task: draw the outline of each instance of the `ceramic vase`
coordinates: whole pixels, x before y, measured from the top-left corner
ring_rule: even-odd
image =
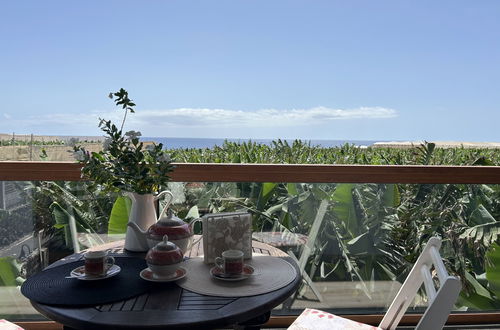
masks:
[[[165,194],[169,193],[168,191],[164,191],[157,195],[149,194],[140,194],[132,192],[126,192],[127,196],[131,199],[132,203],[128,221],[136,223],[142,231],[146,231],[151,225],[155,224],[157,220],[156,211],[154,203],[155,201]],[[131,228],[127,226],[124,249],[135,252],[143,252],[147,251],[141,241],[137,236],[138,234]]]

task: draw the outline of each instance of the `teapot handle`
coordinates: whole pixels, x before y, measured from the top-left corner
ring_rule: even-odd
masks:
[[[166,191],[166,190],[161,192],[153,199],[158,200],[161,196],[166,195],[168,195],[169,196],[167,201],[165,205],[161,211],[159,215],[158,219],[160,219],[168,208],[173,200],[173,195],[170,191]]]

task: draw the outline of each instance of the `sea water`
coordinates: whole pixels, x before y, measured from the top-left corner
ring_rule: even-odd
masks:
[[[241,143],[250,141],[262,144],[266,144],[270,145],[274,139],[234,139],[212,138],[189,138],[167,137],[141,137],[141,141],[152,141],[158,143],[162,143],[165,149],[186,148],[211,148],[215,146],[223,146],[224,141],[237,142]],[[359,146],[369,146],[378,141],[362,140],[308,140],[304,139],[303,142],[308,143],[312,146],[331,147],[337,147],[346,144],[353,144]],[[289,144],[293,143],[294,139],[285,139]]]

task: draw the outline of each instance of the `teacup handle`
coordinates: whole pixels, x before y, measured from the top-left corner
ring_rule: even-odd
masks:
[[[105,269],[104,274],[106,274],[109,269],[115,264],[115,258],[111,256],[107,256],[105,260],[106,260],[105,266],[104,269]]]
[[[166,191],[166,190],[158,194],[154,199],[157,200],[163,196],[164,195],[168,195],[169,197],[164,207],[161,211],[159,215],[158,219],[160,219],[168,208],[173,200],[173,195],[170,191]]]
[[[216,257],[215,259],[215,263],[218,267],[223,269],[224,267],[224,259],[220,257]]]

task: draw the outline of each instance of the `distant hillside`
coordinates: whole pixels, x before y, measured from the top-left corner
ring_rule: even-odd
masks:
[[[0,161],[75,161],[73,154],[73,147],[69,145],[33,145],[20,145],[0,146]],[[90,152],[99,152],[102,148],[102,142],[94,143],[79,142]],[[51,140],[43,140],[47,142]]]
[[[470,142],[448,141],[428,141],[435,144],[437,148],[462,148],[484,149],[500,149],[500,142]],[[410,148],[417,147],[423,143],[423,141],[398,141],[396,142],[377,142],[373,144],[373,147],[384,148]]]
[[[104,141],[105,137],[101,136],[57,136],[37,135],[33,135],[33,141],[68,141],[73,138],[75,138],[81,141]],[[24,141],[26,142],[31,141],[32,137],[31,135],[16,134],[12,134],[0,133],[0,140],[4,141],[7,140],[13,140],[13,136],[16,141]]]

